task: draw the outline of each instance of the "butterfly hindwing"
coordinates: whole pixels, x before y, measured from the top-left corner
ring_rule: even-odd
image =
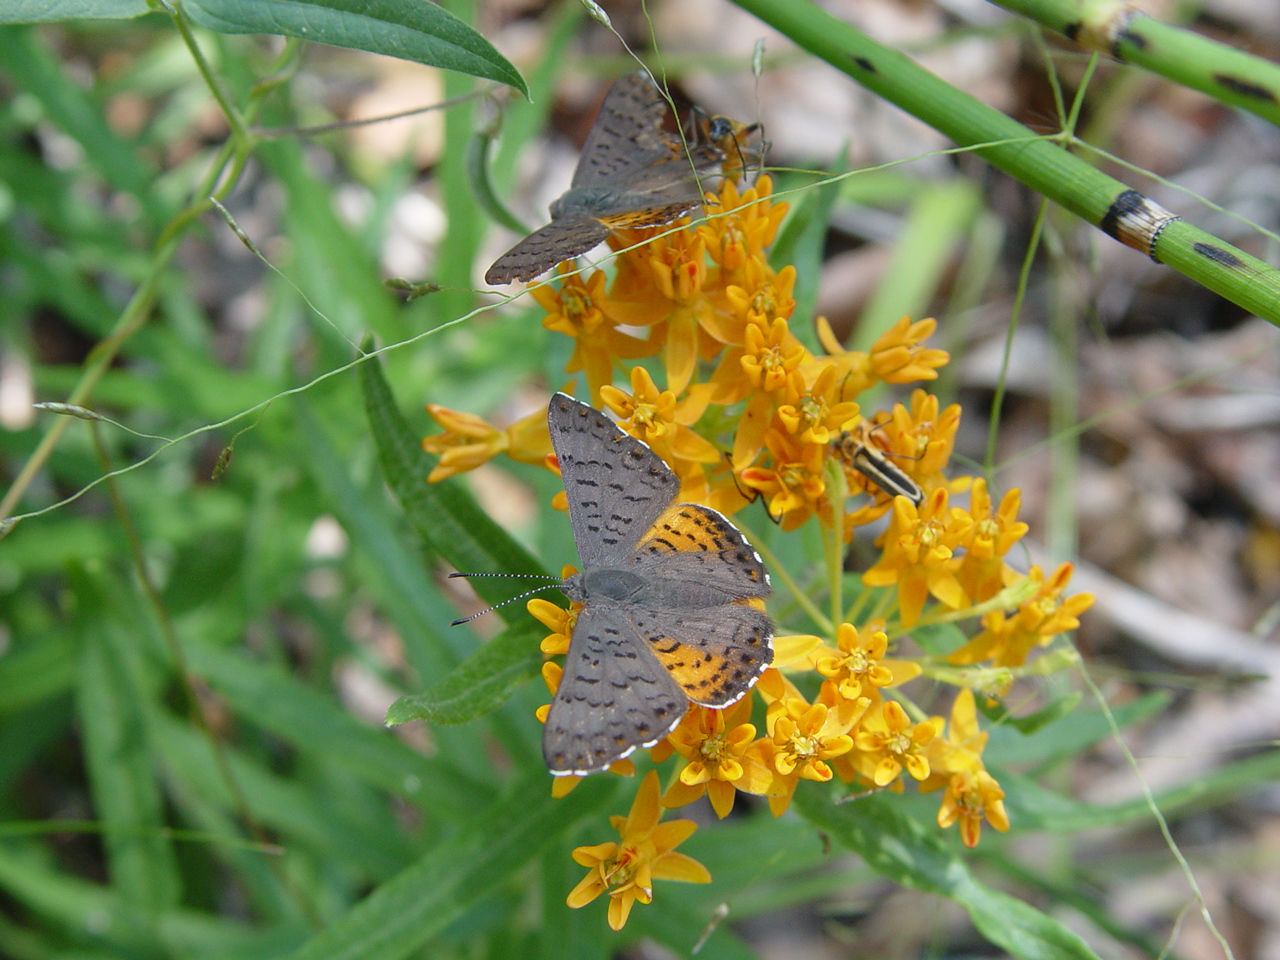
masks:
[[[673,729],[687,709],[687,698],[673,677],[644,645],[626,613],[615,604],[595,602],[581,610],[572,634],[564,672],[549,712],[543,737],[544,760],[552,774],[584,774],[601,770],[640,747],[651,746]]]
[[[723,707],[737,701],[746,693],[772,661],[773,623],[766,614],[749,606],[732,604],[696,611],[676,611],[639,606],[631,611],[632,624],[689,700],[705,706]]]

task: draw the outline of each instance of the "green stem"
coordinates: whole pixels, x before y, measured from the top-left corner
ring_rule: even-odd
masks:
[[[90,353],[79,379],[66,400],[71,405],[84,405],[101,378],[109,368],[122,348],[145,323],[162,280],[183,234],[196,219],[212,207],[212,198],[224,198],[235,185],[249,155],[248,149],[255,141],[247,136],[242,140],[232,139],[222,145],[205,175],[193,191],[191,201],[160,232],[147,273],[110,332]],[[60,417],[43,437],[0,502],[0,522],[11,516],[36,475],[49,459],[69,424],[68,418]],[[255,87],[247,117],[252,121],[275,84],[265,83]],[[295,45],[286,45],[278,62],[281,66],[293,58]],[[243,120],[228,111],[228,120],[234,130],[238,123],[243,130]],[[193,54],[207,67],[194,42],[188,42]],[[216,98],[223,104],[217,84],[210,83]],[[175,14],[175,23],[184,20],[180,14]],[[0,535],[6,535],[11,529],[4,526]]]
[[[1280,65],[1244,52],[1142,14],[1120,0],[1083,4],[1078,0],[993,0],[996,4],[1116,60],[1135,65],[1202,92],[1219,102],[1233,104],[1280,126]]]
[[[1030,280],[1030,275],[1040,244],[1046,213],[1046,204],[1042,202],[1039,207],[1020,271],[1002,353],[1000,372],[995,385],[989,419],[986,448],[983,465],[984,476],[991,479],[994,469],[997,440],[1014,341]]]
[[[794,579],[784,565],[780,563],[777,557],[754,533],[739,523],[740,529],[764,560],[771,577],[780,581],[786,588],[797,604],[812,619],[824,636],[834,636],[834,626]]]
[[[1139,237],[1121,228],[1133,221],[1125,213],[1139,197],[1123,183],[1098,171],[1051,140],[1037,137],[1031,130],[942,81],[899,52],[886,48],[806,0],[733,0],[829,64],[1076,215],[1245,308],[1280,326],[1280,271],[1182,220],[1173,220],[1159,230]]]
[[[240,113],[231,102],[218,80],[195,38],[180,2],[175,2],[171,4],[166,2],[164,6],[193,59],[208,88],[224,113],[240,152],[247,153],[252,145],[252,138]]]

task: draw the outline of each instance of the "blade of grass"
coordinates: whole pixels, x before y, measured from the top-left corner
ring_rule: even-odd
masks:
[[[513,874],[536,859],[549,845],[564,838],[587,816],[597,816],[618,793],[618,781],[605,777],[587,778],[564,800],[552,800],[544,772],[517,781],[489,808],[474,808],[466,826],[398,876],[384,884],[288,959],[293,960],[396,960],[421,951],[449,925],[461,918],[472,904],[500,886],[510,883]]]
[[[125,915],[148,926],[158,914],[176,905],[181,891],[176,860],[165,833],[164,802],[155,773],[143,705],[154,695],[141,680],[137,643],[123,625],[109,616],[98,617],[80,653],[77,705],[95,811],[103,823],[110,876]],[[94,598],[103,609],[110,605],[109,587],[81,577],[81,602]]]

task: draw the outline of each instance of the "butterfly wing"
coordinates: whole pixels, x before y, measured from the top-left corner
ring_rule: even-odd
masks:
[[[687,596],[679,605],[697,607],[723,604],[742,599],[767,597],[770,592],[768,573],[761,558],[737,528],[719,512],[700,504],[678,503],[667,507],[640,537],[631,564],[645,574],[672,583],[688,583]]]
[[[548,768],[554,775],[585,774],[601,770],[640,747],[651,746],[676,727],[689,703],[674,678],[640,639],[626,614],[617,604],[596,601],[581,609],[572,635],[564,673],[549,711],[543,735],[543,754]]]
[[[485,282],[492,285],[507,283],[515,280],[529,281],[551,269],[561,262],[582,254],[604,241],[612,231],[610,226],[598,219],[583,215],[558,218],[520,241],[494,262],[485,274]]]
[[[762,559],[733,524],[716,510],[697,504],[676,503],[664,510],[640,539],[628,568],[650,584],[643,601],[633,605],[632,623],[690,700],[706,706],[724,707],[744,695],[772,661],[773,623],[767,615],[742,601],[769,595],[769,578]]]
[[[638,71],[618,79],[609,90],[583,148],[572,181],[572,187],[613,186],[628,182],[633,173],[653,164],[668,160],[678,153],[677,146],[661,127],[669,106],[646,71]]]
[[[560,392],[553,397],[548,408],[548,427],[566,489],[571,527],[584,570],[618,564],[630,559],[637,544],[679,492],[680,481],[667,465],[646,445],[626,434],[599,411]]]
[[[732,704],[746,694],[773,659],[772,645],[773,623],[766,614],[749,606],[728,604],[696,611],[660,609],[637,604],[631,611],[632,625],[686,697],[698,704],[718,708]]]

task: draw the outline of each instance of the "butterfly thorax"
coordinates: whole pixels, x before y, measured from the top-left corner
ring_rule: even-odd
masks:
[[[584,604],[588,600],[610,599],[620,601],[635,600],[641,595],[647,585],[646,579],[626,569],[608,567],[589,570],[567,577],[562,586],[562,590],[571,601]]]

